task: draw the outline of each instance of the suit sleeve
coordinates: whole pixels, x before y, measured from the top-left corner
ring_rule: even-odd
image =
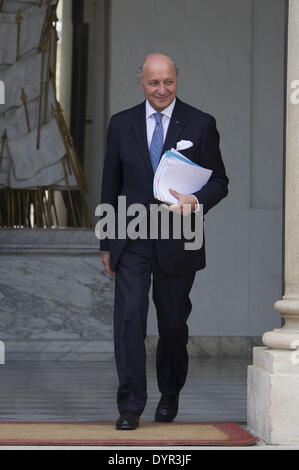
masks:
[[[118,142],[115,122],[112,116],[109,126],[107,136],[107,141],[103,172],[102,180],[101,203],[102,204],[106,203],[112,205],[116,213],[117,209],[118,197],[121,191],[122,181],[122,166],[119,153]],[[105,252],[110,251],[109,243],[109,239],[100,240],[100,250]]]
[[[192,194],[198,199],[199,204],[203,204],[203,214],[205,214],[225,197],[228,195],[228,183],[229,181],[227,177],[219,146],[220,138],[218,131],[216,127],[216,122],[214,117],[210,116],[210,118],[205,129],[201,142],[200,157],[199,162],[203,167],[213,170],[210,178],[206,185],[198,191]]]

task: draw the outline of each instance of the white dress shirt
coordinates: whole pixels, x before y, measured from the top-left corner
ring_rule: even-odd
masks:
[[[146,120],[147,136],[148,146],[149,150],[154,131],[156,125],[156,121],[154,115],[157,111],[151,106],[148,100],[146,100]],[[174,99],[170,105],[161,112],[162,116],[163,136],[164,143],[172,113],[175,105],[176,99]]]

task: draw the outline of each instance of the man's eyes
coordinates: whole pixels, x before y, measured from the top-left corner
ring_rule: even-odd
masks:
[[[170,80],[165,82],[164,81],[164,85],[168,85],[168,86],[173,84],[174,82]],[[158,86],[159,84],[159,82],[150,82],[149,85],[152,86]]]

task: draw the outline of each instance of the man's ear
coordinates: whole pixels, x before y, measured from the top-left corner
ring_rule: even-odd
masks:
[[[144,90],[142,81],[138,80],[139,87],[140,87],[143,92]]]

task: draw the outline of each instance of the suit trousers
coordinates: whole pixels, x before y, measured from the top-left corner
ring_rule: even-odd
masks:
[[[157,315],[159,337],[156,354],[156,369],[158,386],[161,393],[168,396],[178,394],[184,385],[188,369],[188,355],[186,346],[188,341],[188,331],[187,320],[191,312],[192,306],[189,296],[195,276],[195,272],[182,275],[173,275],[165,274],[160,267],[155,248],[155,240],[129,240],[124,249],[115,270],[114,329],[114,339],[115,357],[119,383],[117,398],[118,409],[120,413],[128,410],[136,412],[140,415],[143,411],[147,401],[146,360],[145,342],[147,327],[147,319],[149,303],[149,292],[151,284],[151,277],[153,277],[152,293]]]

